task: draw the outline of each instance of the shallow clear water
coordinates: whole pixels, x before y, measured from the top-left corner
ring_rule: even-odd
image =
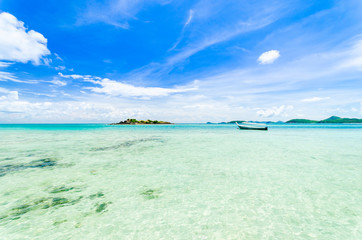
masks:
[[[355,124],[337,125],[269,125],[269,131],[240,131],[233,125],[184,124],[167,126],[110,126],[99,124],[68,125],[0,125],[0,239],[327,239],[362,239],[362,125]]]

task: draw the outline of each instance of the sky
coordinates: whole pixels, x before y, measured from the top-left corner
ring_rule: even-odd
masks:
[[[0,123],[103,123],[116,122],[129,118],[162,120],[176,122],[216,122],[236,120],[283,121],[294,118],[323,119],[333,116],[362,118],[362,0],[335,1],[331,0],[231,0],[227,1],[135,0],[65,0],[61,1],[21,0],[0,0]]]

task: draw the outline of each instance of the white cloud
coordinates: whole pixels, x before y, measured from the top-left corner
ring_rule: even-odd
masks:
[[[329,97],[314,97],[310,98],[302,99],[301,102],[316,102],[324,100],[327,100],[331,98]]]
[[[268,118],[278,116],[288,116],[287,112],[293,109],[294,107],[290,105],[288,106],[283,105],[279,107],[273,107],[271,108],[258,110],[257,113],[260,117],[264,117]]]
[[[0,93],[7,93],[10,91],[4,88],[0,87]]]
[[[58,66],[54,68],[54,69],[58,71],[61,70],[62,71],[66,69],[66,67],[64,66]]]
[[[11,101],[17,100],[19,99],[18,95],[18,91],[11,91],[7,89],[3,88],[0,87],[0,94],[6,94],[1,96],[0,95],[0,100],[4,100]]]
[[[38,123],[45,122],[49,123],[54,122],[117,122],[127,118],[167,120],[173,122],[204,122],[208,121],[217,122],[236,119],[255,120],[255,110],[248,108],[244,108],[237,104],[230,104],[211,99],[205,96],[195,95],[174,94],[168,97],[166,101],[163,97],[154,101],[145,101],[135,98],[129,99],[110,96],[106,98],[100,95],[82,96],[78,96],[79,101],[26,101],[22,100],[14,101],[5,100],[0,102],[0,122],[36,122]]]
[[[90,82],[97,85],[99,85],[102,87],[86,87],[83,89],[88,89],[92,91],[92,92],[105,94],[111,96],[135,97],[139,98],[148,99],[152,97],[158,97],[167,96],[171,94],[182,93],[192,91],[198,89],[196,85],[198,81],[196,80],[189,86],[184,86],[172,88],[150,87],[140,87],[129,84],[116,81],[105,78],[103,79],[99,77],[90,75],[79,75],[77,74],[65,75],[59,72],[58,74],[60,77],[74,79],[82,79],[83,81]]]
[[[2,12],[0,15],[0,60],[12,61],[25,63],[30,61],[37,65],[42,62],[46,62],[43,57],[50,54],[50,52],[47,47],[47,39],[41,34],[33,30],[28,31],[24,26],[24,22],[20,21],[14,16],[6,12]]]
[[[262,64],[270,64],[274,62],[274,61],[280,57],[280,55],[279,51],[275,50],[271,50],[266,52],[265,52],[260,55],[258,59],[259,63]]]
[[[18,100],[19,99],[18,92],[19,91],[10,91],[7,97],[9,100]]]
[[[1,62],[0,60],[0,66],[1,68],[5,68],[11,65],[13,63],[9,62]]]
[[[60,86],[66,86],[67,84],[67,82],[56,79],[53,80],[49,82],[53,83],[52,84]]]
[[[61,77],[65,78],[78,79],[86,79],[88,78],[89,79],[93,77],[90,75],[79,75],[77,74],[65,75],[59,72],[58,75]]]
[[[99,93],[103,93],[107,95],[115,96],[134,97],[148,98],[153,97],[167,96],[171,94],[177,93],[181,93],[190,91],[198,89],[195,86],[187,88],[185,87],[172,88],[150,87],[139,87],[124,83],[123,83],[108,79],[104,79],[97,81],[89,81],[102,86],[103,87],[90,87],[86,88],[94,92]]]

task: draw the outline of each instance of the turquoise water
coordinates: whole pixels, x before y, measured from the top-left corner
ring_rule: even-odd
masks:
[[[269,125],[269,131],[240,131],[233,125],[184,124],[156,126],[110,126],[102,124],[55,124],[51,125],[0,125],[0,239],[327,239],[362,239],[362,125],[353,124]]]

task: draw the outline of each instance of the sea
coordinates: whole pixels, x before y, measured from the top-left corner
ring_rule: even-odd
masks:
[[[330,240],[362,239],[362,124],[268,124],[269,131],[257,131],[239,130],[234,124],[193,124],[118,126],[103,124],[0,124],[0,239],[8,240],[45,239],[200,239],[307,239]]]

